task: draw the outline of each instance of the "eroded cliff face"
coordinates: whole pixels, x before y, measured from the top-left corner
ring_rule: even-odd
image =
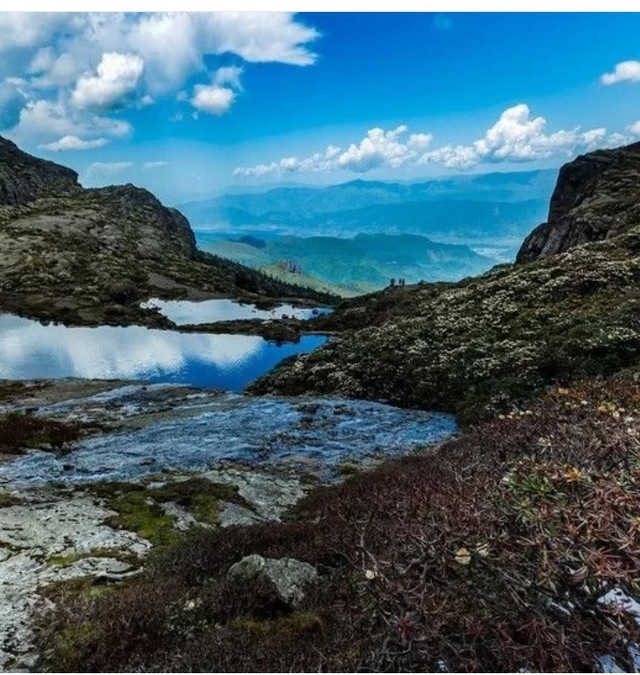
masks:
[[[37,159],[20,150],[15,144],[8,140],[0,137],[0,205],[22,205],[42,197],[72,193],[82,188],[78,182],[78,174],[73,170],[46,160]]]
[[[613,237],[640,223],[640,142],[613,150],[602,150],[580,156],[561,168],[556,187],[552,196],[547,222],[540,225],[526,238],[517,256],[517,262],[524,263],[557,254],[576,246]]]

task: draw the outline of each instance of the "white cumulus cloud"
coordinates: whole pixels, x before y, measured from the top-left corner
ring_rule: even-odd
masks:
[[[28,73],[32,76],[29,82],[30,86],[39,89],[45,89],[69,86],[75,82],[80,71],[80,65],[75,57],[67,52],[57,55],[52,47],[45,47],[38,51],[28,67]]]
[[[99,115],[90,114],[71,108],[61,100],[52,101],[44,99],[37,99],[26,102],[19,113],[18,123],[8,130],[2,132],[20,144],[28,143],[36,143],[41,146],[50,143],[54,143],[67,136],[90,141],[101,139],[123,138],[129,135],[131,131],[131,126],[129,122]]]
[[[315,54],[309,50],[307,44],[319,38],[319,33],[314,29],[298,22],[290,12],[213,12],[198,16],[198,24],[206,50],[220,54],[227,52],[234,53],[249,62],[278,62],[292,65],[305,66],[313,64],[317,58]]]
[[[620,144],[621,135],[608,134],[606,128],[597,128],[581,131],[579,127],[547,133],[547,121],[542,117],[533,117],[527,104],[519,104],[505,110],[483,136],[470,144],[450,144],[431,149],[432,133],[410,133],[405,124],[388,131],[378,128],[370,129],[364,138],[344,149],[331,146],[324,151],[302,159],[293,156],[269,163],[246,167],[237,167],[233,172],[235,176],[257,177],[307,171],[331,171],[342,169],[362,173],[381,167],[396,168],[407,165],[433,163],[452,169],[466,169],[481,163],[524,162],[571,155],[577,152]]]
[[[91,177],[100,176],[118,173],[133,166],[133,163],[128,161],[124,161],[122,162],[93,162],[88,168],[86,173],[87,177]]]
[[[63,14],[55,12],[0,12],[0,52],[6,52],[16,48],[27,48],[49,39],[55,30],[66,23],[67,17]]]
[[[338,156],[337,163],[339,167],[358,172],[366,172],[374,168],[385,165],[395,168],[411,162],[418,158],[424,151],[432,139],[431,134],[412,134],[404,141],[402,137],[407,133],[408,129],[406,125],[400,125],[395,129],[386,132],[380,128],[375,128],[368,131],[366,136],[357,144],[351,144],[347,150]]]
[[[237,95],[236,91],[242,91],[240,76],[244,69],[236,66],[220,67],[213,75],[211,85],[198,84],[194,88],[194,94],[190,101],[191,105],[199,111],[219,116],[227,112],[236,100]],[[183,92],[179,93],[179,99],[184,97]]]
[[[85,150],[97,148],[105,146],[108,142],[108,140],[103,138],[99,138],[92,140],[84,140],[74,135],[67,135],[54,142],[40,145],[39,148],[47,150],[54,151]]]
[[[442,147],[426,153],[419,159],[419,163],[424,163],[431,162],[442,165],[447,168],[452,169],[466,169],[478,163],[478,154],[474,147],[459,145],[446,145]]]
[[[615,67],[613,72],[603,74],[600,79],[601,83],[605,85],[610,85],[625,81],[634,82],[640,82],[640,61],[632,60],[618,63]]]
[[[488,130],[483,138],[472,144],[479,158],[486,161],[526,161],[548,158],[564,150],[572,150],[577,147],[586,147],[603,140],[606,135],[606,129],[600,128],[581,133],[577,127],[568,131],[563,130],[550,134],[545,134],[546,120],[542,117],[532,118],[529,107],[525,104],[519,104],[504,111],[495,125]]]
[[[485,132],[484,136],[469,145],[446,146],[424,154],[419,163],[431,162],[443,165],[448,168],[465,169],[482,162],[495,163],[503,161],[516,162],[524,162],[545,159],[555,156],[568,155],[580,150],[589,150],[604,144],[607,136],[606,128],[598,128],[581,132],[578,127],[570,130],[561,130],[550,134],[546,133],[546,120],[542,117],[532,117],[529,107],[525,104],[518,104],[503,111],[497,122]]]
[[[242,67],[234,66],[220,67],[215,73],[213,79],[213,84],[220,86],[228,85],[235,89],[240,90],[242,89],[240,77],[244,70]]]
[[[37,139],[51,137],[59,138],[63,136],[76,134],[76,125],[62,103],[45,100],[33,100],[28,102],[22,110],[19,119],[19,129],[22,136]]]
[[[291,12],[165,12],[89,12],[75,13],[53,12],[0,12],[0,82],[11,85],[0,90],[0,129],[19,142],[49,144],[67,135],[94,141],[97,127],[108,123],[94,120],[107,112],[131,106],[151,106],[167,98],[174,99],[194,81],[202,80],[202,86],[191,95],[200,111],[216,114],[226,112],[242,89],[239,79],[248,64],[270,62],[299,66],[311,66],[317,58],[310,46],[320,35]],[[121,119],[120,134],[114,119],[111,131],[105,137],[125,136],[132,128]],[[235,57],[237,64],[214,68],[221,55]],[[41,123],[44,111],[42,101],[49,106],[46,123]],[[31,137],[30,130],[36,125],[39,136]]]
[[[205,85],[196,85],[194,95],[190,102],[197,110],[215,115],[222,115],[228,111],[236,98],[236,94],[231,88],[214,85],[209,86]]]
[[[632,124],[628,127],[628,131],[635,136],[640,136],[640,120],[639,120]]]
[[[104,53],[95,74],[85,74],[78,81],[74,90],[71,95],[71,103],[79,108],[100,111],[117,110],[133,100],[136,96],[138,85],[144,69],[144,62],[142,58],[134,54],[123,54],[115,52]]]
[[[249,167],[239,167],[234,170],[234,175],[259,177],[270,174],[281,174],[306,171],[315,172],[342,169],[363,173],[378,167],[387,166],[394,168],[416,161],[425,151],[432,139],[431,134],[420,133],[407,135],[408,127],[403,124],[394,129],[387,131],[377,127],[369,130],[364,138],[344,149],[332,144],[322,151],[305,158],[287,157],[275,162]]]

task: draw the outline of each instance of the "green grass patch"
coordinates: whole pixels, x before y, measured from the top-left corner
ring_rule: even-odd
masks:
[[[68,554],[55,554],[48,557],[46,563],[53,566],[66,567],[80,560],[91,558],[109,558],[129,564],[133,566],[139,564],[140,560],[139,556],[129,551],[106,547],[99,547],[88,551],[67,553]]]
[[[144,485],[120,482],[111,482],[101,483],[91,486],[91,490],[98,496],[104,498],[108,507],[118,513],[106,521],[109,526],[132,531],[156,544],[167,545],[174,544],[178,537],[174,527],[174,519],[164,512],[162,505],[170,502],[174,502],[189,512],[198,522],[214,525],[219,522],[220,508],[222,502],[232,502],[251,509],[251,505],[239,495],[236,487],[212,482],[202,477],[192,477],[185,480],[172,481],[162,486],[149,488]]]

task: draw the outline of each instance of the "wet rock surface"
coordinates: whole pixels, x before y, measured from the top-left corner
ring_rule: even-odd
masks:
[[[87,423],[99,422],[108,432],[82,440],[64,457],[41,451],[34,451],[3,466],[0,472],[0,486],[13,484],[40,485],[53,481],[75,484],[93,481],[134,479],[162,472],[205,471],[217,464],[240,463],[255,467],[267,467],[312,474],[327,479],[336,474],[339,462],[343,460],[372,461],[383,456],[405,453],[427,444],[440,442],[456,431],[452,415],[399,409],[377,403],[330,397],[316,398],[255,397],[161,385],[129,385],[78,399],[45,405],[35,412],[56,419],[70,419]]]
[[[443,440],[455,432],[455,422],[451,416],[415,411],[405,411],[378,404],[327,397],[322,399],[257,398],[181,386],[71,380],[27,382],[3,388],[0,412],[25,411],[51,419],[92,424],[93,435],[77,442],[64,457],[37,450],[0,462],[0,670],[23,670],[33,667],[31,616],[47,608],[46,586],[84,577],[106,583],[121,583],[141,572],[152,542],[126,528],[127,520],[117,521],[119,504],[131,505],[130,490],[148,498],[142,501],[162,526],[180,530],[244,525],[282,518],[315,484],[340,478],[340,464],[348,460],[355,466],[376,462],[388,453],[397,454]],[[289,603],[298,602],[308,570],[298,580],[299,564],[274,575]],[[199,485],[211,497],[204,510],[200,501],[180,498]],[[277,572],[283,561],[267,561],[269,570]]]

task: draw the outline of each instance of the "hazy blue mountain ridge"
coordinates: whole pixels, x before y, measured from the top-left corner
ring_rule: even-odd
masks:
[[[320,213],[352,209],[379,204],[395,204],[413,202],[446,200],[465,201],[514,202],[542,199],[546,204],[555,184],[556,170],[541,170],[526,172],[497,173],[463,176],[409,183],[357,180],[331,186],[313,187],[280,187],[261,192],[233,193],[219,195],[214,198],[189,202],[179,206],[191,218],[195,212],[208,213],[216,209],[237,208],[258,215],[281,211],[300,216],[312,216]]]
[[[366,292],[387,286],[391,278],[404,278],[408,284],[420,281],[454,280],[483,272],[495,264],[495,260],[479,255],[467,246],[438,243],[420,235],[359,234],[352,238],[343,238],[319,236],[307,237],[283,236],[268,241],[252,237],[244,237],[240,240],[221,239],[212,234],[201,234],[198,241],[205,250],[255,268],[280,276],[280,271],[273,265],[285,262],[294,263],[302,273],[332,285],[344,294]]]

